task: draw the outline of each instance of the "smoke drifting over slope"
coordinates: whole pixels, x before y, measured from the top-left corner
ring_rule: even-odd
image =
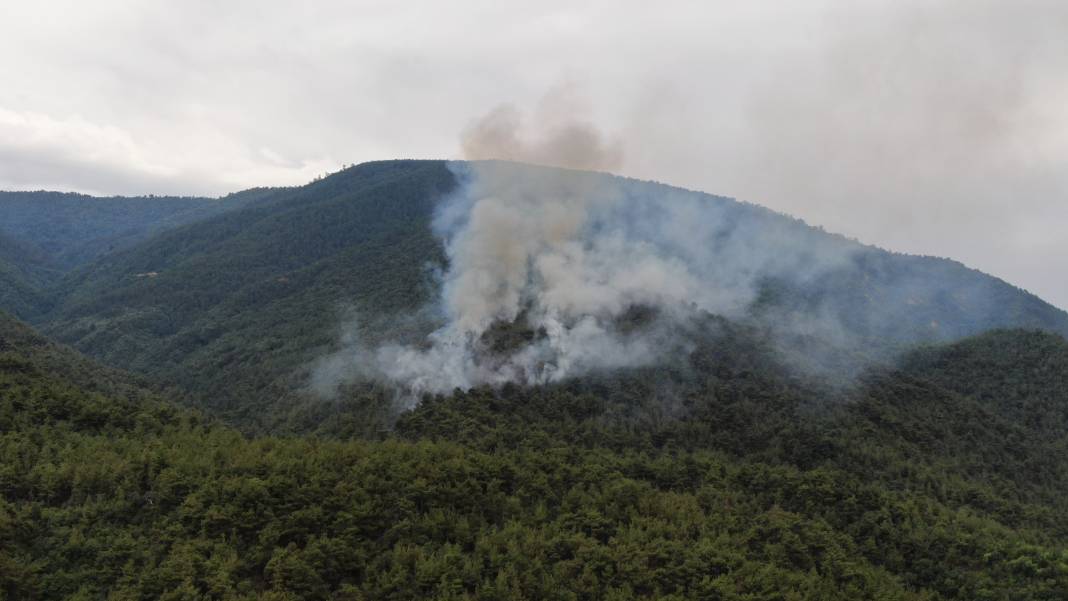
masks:
[[[598,369],[645,366],[684,350],[688,342],[678,334],[692,316],[703,311],[726,316],[742,317],[756,299],[764,277],[788,277],[795,281],[816,276],[847,261],[856,245],[834,238],[817,243],[812,239],[799,239],[796,221],[769,214],[760,227],[737,218],[737,204],[730,200],[598,174],[491,161],[452,164],[460,190],[439,204],[432,227],[446,249],[449,264],[441,282],[440,309],[444,322],[421,347],[388,345],[372,350],[349,351],[349,357],[369,373],[414,393],[447,391],[487,384],[552,382]],[[337,371],[336,360],[327,371]]]
[[[574,88],[562,87],[545,96],[527,127],[523,114],[507,104],[493,110],[463,132],[461,144],[471,162],[449,164],[460,186],[437,206],[432,224],[449,260],[440,281],[437,328],[419,345],[388,344],[371,350],[357,345],[320,364],[316,381],[329,383],[355,363],[363,376],[383,380],[409,393],[404,398],[503,383],[545,384],[597,370],[640,366],[684,359],[695,317],[706,313],[755,323],[770,334],[784,361],[795,367],[846,376],[863,366],[866,341],[878,340],[890,354],[895,345],[952,338],[999,325],[1017,325],[994,300],[1002,290],[988,278],[974,279],[962,266],[887,260],[888,254],[807,226],[791,218],[728,199],[591,172],[616,168],[624,155],[621,145],[586,119]],[[537,167],[509,160],[564,168]]]

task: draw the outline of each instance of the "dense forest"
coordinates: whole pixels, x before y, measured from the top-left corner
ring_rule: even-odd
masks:
[[[317,366],[352,342],[423,344],[442,319],[432,309],[449,256],[433,230],[436,207],[458,189],[456,173],[440,161],[390,161],[362,164],[298,188],[255,189],[220,199],[167,198],[103,199],[52,193],[0,193],[0,599],[411,599],[1062,600],[1068,589],[1068,314],[1004,282],[945,259],[902,255],[871,248],[751,204],[613,177],[626,195],[701,200],[756,246],[799,240],[813,256],[844,250],[847,260],[805,278],[764,277],[749,313],[737,318],[696,310],[671,323],[672,344],[660,361],[593,371],[552,383],[487,385],[417,396],[377,378],[345,378],[325,392],[310,385]],[[539,336],[520,319],[489,329],[479,344],[501,355]],[[832,316],[847,345],[779,325]],[[659,323],[657,310],[635,305],[614,324],[635,333]]]
[[[557,387],[486,389],[433,398],[399,417],[394,430],[369,436],[247,437],[200,414],[169,405],[130,376],[100,367],[6,319],[0,334],[0,590],[7,598],[554,599],[612,598],[789,599],[1061,599],[1068,588],[1068,437],[1068,343],[1054,335],[1006,330],[912,354],[899,370],[873,374],[850,392],[810,389],[767,367],[759,341],[728,327],[713,346],[694,352],[694,363],[716,362],[706,381],[673,391],[681,398],[673,415],[665,415],[656,392],[672,373],[622,374]]]
[[[38,314],[42,307],[48,307],[49,297],[44,291],[47,284],[56,274],[46,257],[32,248],[0,232],[0,306],[12,313],[24,316]]]
[[[253,189],[219,199],[195,197],[95,197],[74,193],[42,192],[0,192],[0,230],[33,246],[50,259],[58,268],[69,269],[89,262],[106,253],[133,245],[157,233],[241,207],[275,192],[269,189]]]

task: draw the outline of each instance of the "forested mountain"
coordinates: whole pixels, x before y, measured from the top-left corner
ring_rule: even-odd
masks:
[[[308,367],[337,344],[340,329],[355,318],[359,335],[371,341],[387,336],[417,341],[434,326],[428,320],[412,319],[437,296],[434,274],[448,262],[431,225],[435,209],[458,185],[454,171],[441,161],[389,161],[358,165],[301,188],[246,193],[256,201],[219,215],[169,229],[69,273],[50,296],[54,308],[32,320],[44,331],[109,364],[143,373],[191,392],[196,401],[252,428],[263,428],[264,404],[293,404],[288,396],[305,384]],[[769,248],[784,256],[797,252],[781,240],[795,240],[814,256],[835,254],[848,258],[804,280],[770,276],[760,280],[761,292],[751,311],[765,324],[789,324],[796,348],[813,349],[805,333],[809,323],[833,318],[851,339],[849,354],[877,354],[925,341],[953,340],[995,327],[1027,327],[1068,334],[1068,314],[1017,288],[949,260],[893,254],[836,236],[757,206],[646,182],[550,170],[555,178],[598,177],[619,186],[625,195],[664,199],[664,203],[694,201],[715,208],[723,227],[741,233],[750,249]],[[516,166],[519,174],[542,173],[544,168]],[[812,352],[795,353],[808,361]]]
[[[141,245],[112,255],[68,277],[57,309],[40,323],[49,333],[104,361],[181,385],[214,408],[257,416],[263,403],[289,391],[287,379],[335,342],[345,312],[357,310],[373,315],[415,309],[430,298],[427,281],[428,262],[441,262],[441,249],[427,227],[434,202],[455,184],[441,162],[389,162],[365,165],[299,189],[279,193],[247,208],[166,232]],[[227,384],[221,387],[217,376],[225,372]]]
[[[487,389],[429,399],[376,439],[248,438],[147,393],[133,377],[101,368],[0,315],[0,593],[6,598],[549,599],[1060,599],[1068,588],[1068,541],[1066,424],[1068,343],[1055,335],[1004,330],[948,346],[932,346],[911,354],[900,369],[873,373],[853,392],[837,398],[792,379],[774,364],[774,351],[747,329],[710,321],[709,344],[694,351],[693,364],[707,367],[705,381],[680,388],[675,411],[665,414],[662,382],[678,378],[680,369],[618,374],[551,387]]]
[[[269,189],[254,189],[219,199],[192,197],[94,197],[80,194],[39,191],[29,192],[0,192],[0,233],[32,246],[45,256],[60,270],[67,270],[91,261],[110,251],[130,246],[162,231],[242,206],[275,192]]]
[[[48,282],[57,276],[59,272],[45,254],[0,232],[0,307],[26,319],[40,314],[49,304],[49,298],[45,291]]]
[[[380,377],[338,379],[331,393],[309,387],[328,356],[370,361],[364,350],[382,341],[410,344],[416,353],[434,344],[446,269],[461,257],[441,239],[442,204],[468,186],[455,166],[435,161],[389,161],[360,165],[299,188],[249,191],[223,200],[96,200],[58,195],[58,221],[23,216],[17,238],[0,232],[0,304],[75,348],[60,346],[0,312],[0,599],[106,598],[217,599],[1062,599],[1068,588],[1068,341],[1068,315],[1025,292],[949,260],[889,254],[756,206],[645,182],[510,164],[509,182],[608,183],[642,210],[597,229],[648,236],[658,202],[711,209],[717,227],[703,232],[720,275],[753,282],[744,310],[720,314],[697,304],[675,317],[663,306],[637,304],[611,318],[622,345],[649,336],[663,359],[591,370],[558,381],[493,383],[419,394]],[[476,341],[479,349],[502,356],[546,336],[522,314],[494,324]],[[123,225],[95,207],[120,208],[134,206]],[[700,252],[704,237],[679,251]],[[93,219],[112,224],[93,233]]]

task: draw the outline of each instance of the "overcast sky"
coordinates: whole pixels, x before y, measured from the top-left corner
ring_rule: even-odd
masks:
[[[220,194],[258,185],[298,184],[346,164],[384,158],[460,158],[462,133],[502,104],[533,139],[553,113],[589,121],[619,153],[616,172],[752,201],[891,250],[952,257],[1068,307],[1068,4],[1065,0],[818,0],[767,2],[519,2],[455,0],[448,2],[138,0],[0,1],[0,189],[61,189],[103,194]]]

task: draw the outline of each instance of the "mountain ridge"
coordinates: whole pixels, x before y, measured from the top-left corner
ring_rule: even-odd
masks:
[[[442,198],[457,193],[461,184],[448,162],[410,160],[363,163],[298,188],[249,191],[244,205],[164,230],[67,272],[58,283],[47,311],[33,315],[32,322],[50,335],[112,365],[139,372],[189,391],[196,402],[244,421],[306,386],[318,360],[337,351],[343,337],[354,334],[366,344],[395,340],[417,344],[436,324],[437,276],[449,261],[431,224]],[[804,363],[813,361],[812,333],[805,330],[811,317],[831,313],[859,351],[814,359],[858,371],[873,357],[895,353],[916,343],[952,340],[997,327],[1036,327],[1068,336],[1068,314],[1009,284],[950,260],[892,253],[823,230],[761,206],[654,183],[583,172],[564,172],[566,176],[618,183],[623,194],[688,199],[715,204],[729,229],[749,232],[755,245],[797,238],[807,247],[846,249],[848,262],[802,282],[772,278],[761,281],[754,310],[765,323],[786,328],[784,351]],[[507,164],[522,174],[559,176],[559,169]]]

